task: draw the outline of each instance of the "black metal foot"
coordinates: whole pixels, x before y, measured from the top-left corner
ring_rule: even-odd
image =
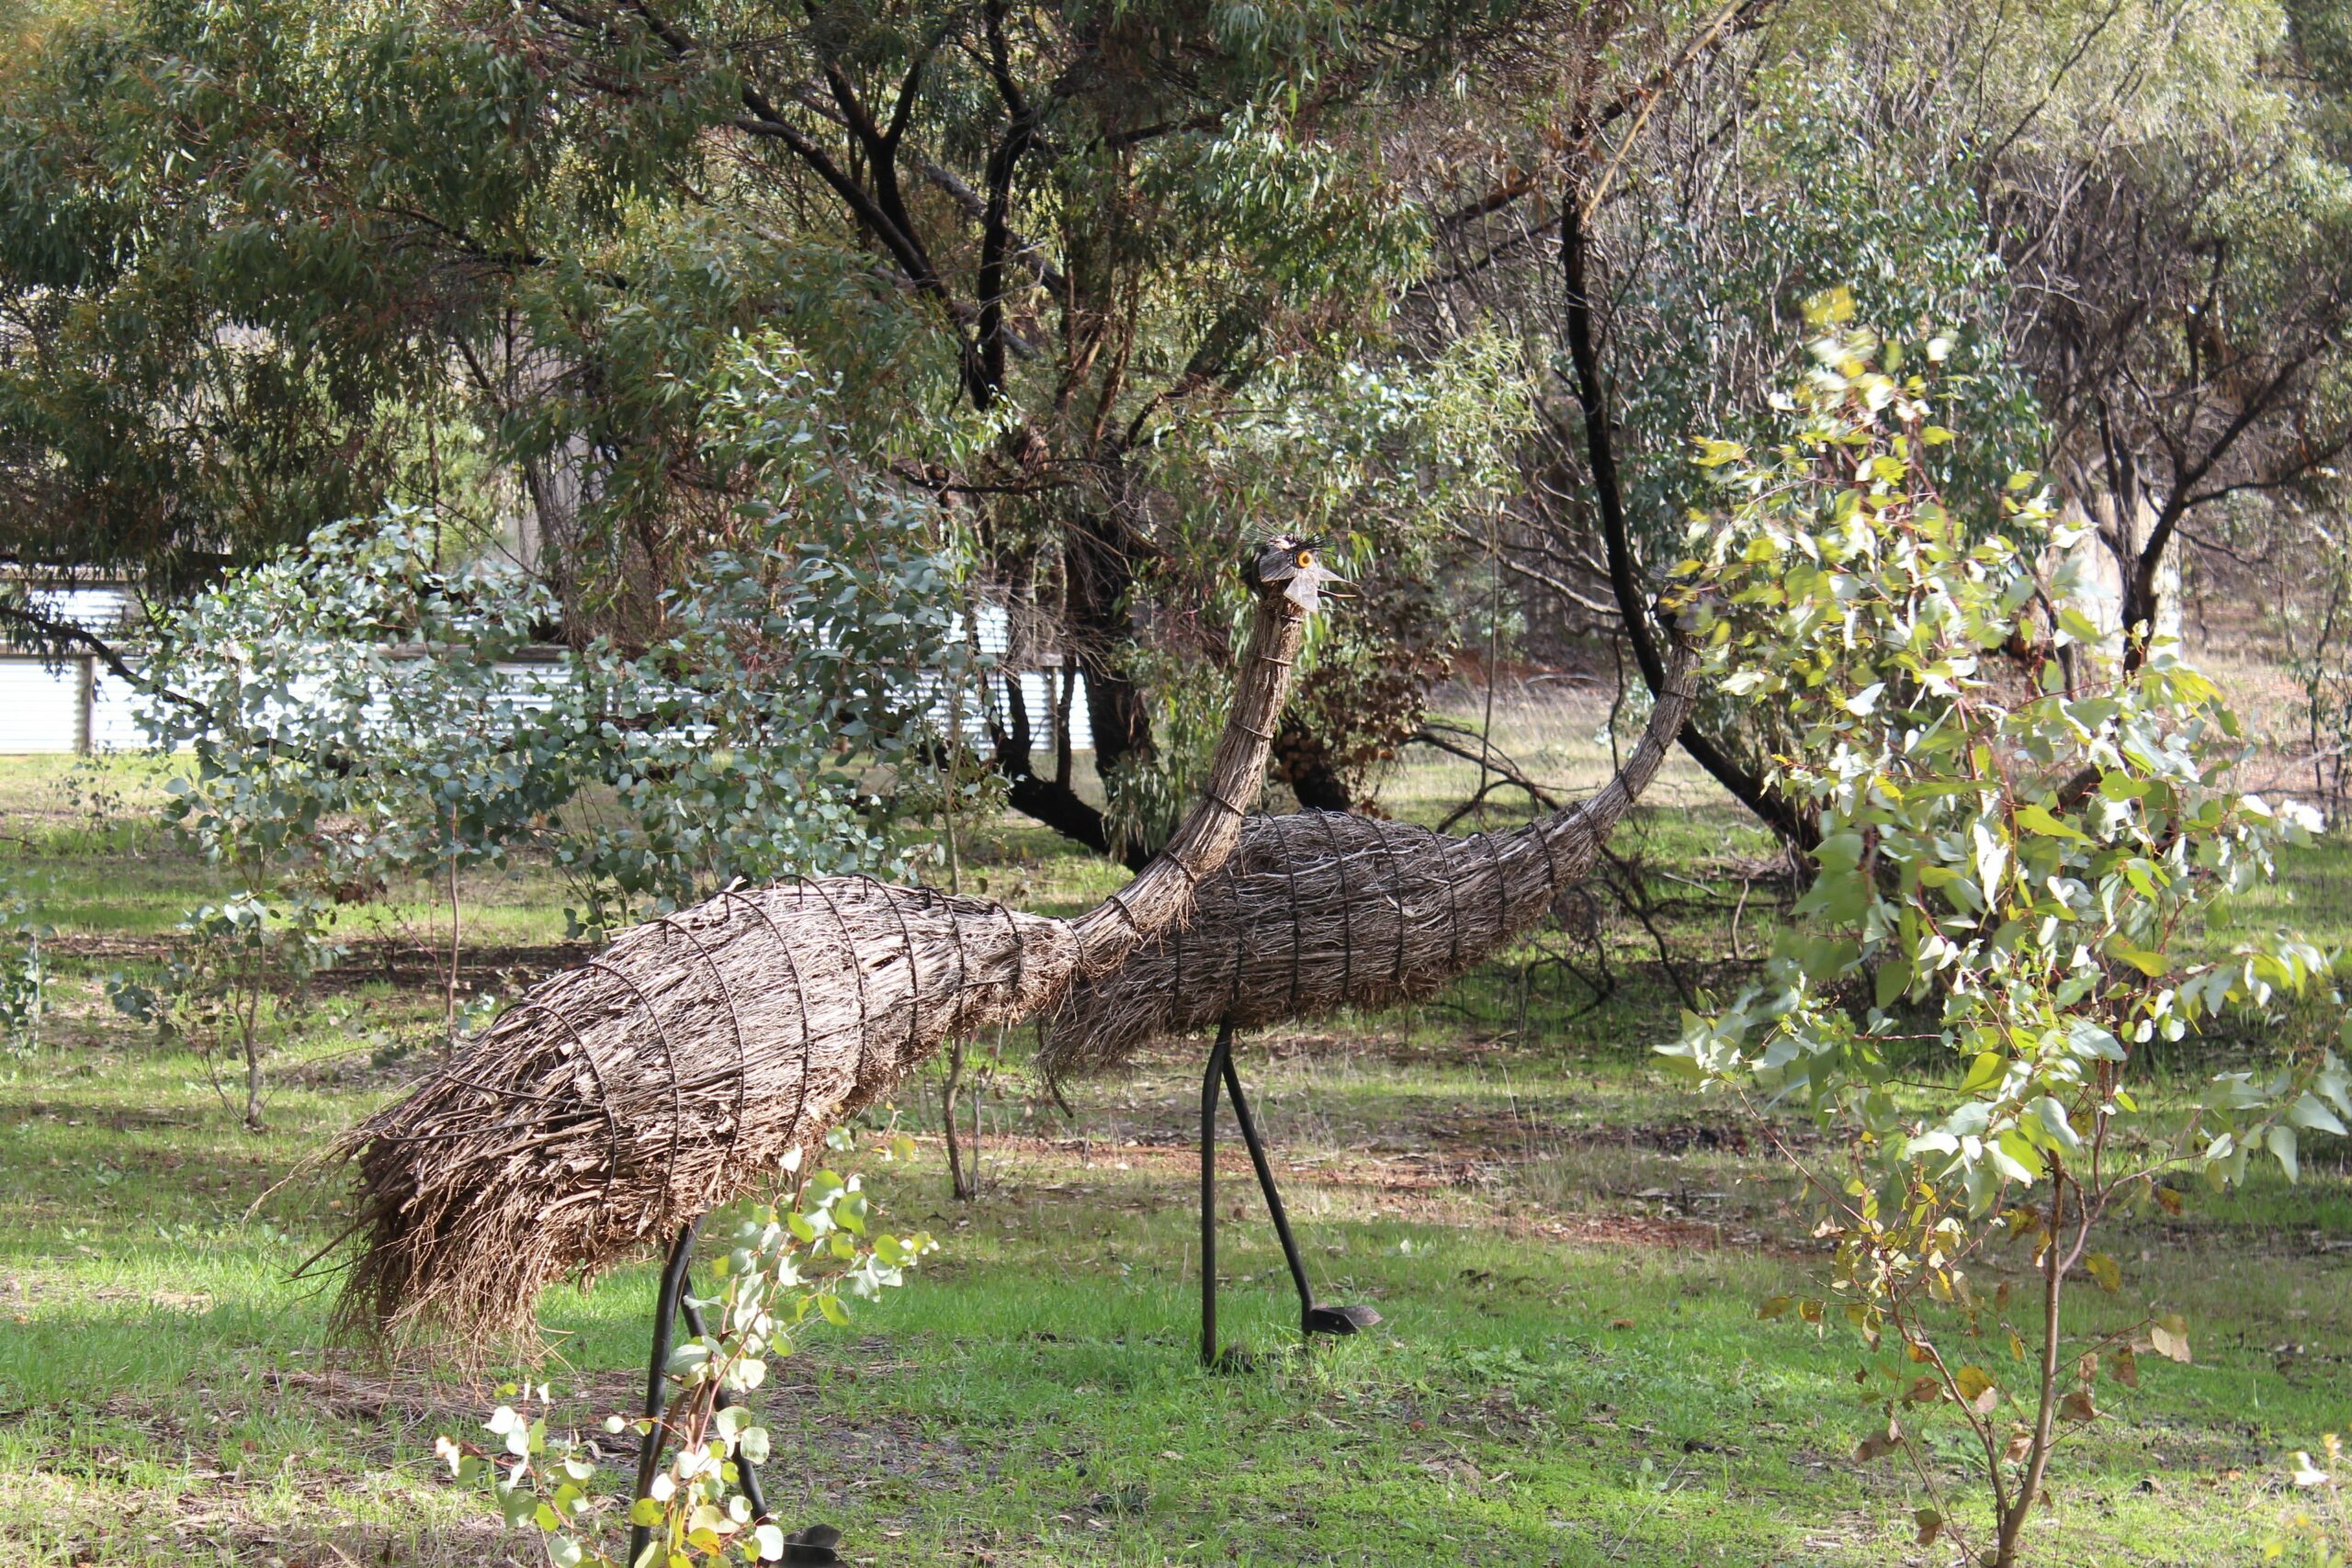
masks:
[[[1304,1335],[1350,1336],[1380,1324],[1382,1315],[1370,1306],[1326,1304],[1316,1301],[1267,1156],[1231,1056],[1233,1028],[1229,1021],[1222,1022],[1205,1071],[1202,1094],[1202,1167],[1203,1361],[1215,1370],[1254,1370],[1262,1360],[1234,1346],[1219,1351],[1216,1346],[1215,1152],[1215,1115],[1220,1087],[1227,1093],[1281,1243],[1301,1306]]]
[[[1350,1336],[1376,1325],[1382,1321],[1381,1314],[1370,1306],[1313,1303],[1306,1307],[1303,1316],[1303,1330],[1309,1335]]]
[[[836,1549],[842,1538],[841,1530],[828,1525],[818,1524],[786,1536],[783,1562],[794,1565],[834,1564],[842,1561]]]

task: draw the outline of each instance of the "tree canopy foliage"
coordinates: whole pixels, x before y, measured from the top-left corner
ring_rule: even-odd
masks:
[[[1541,40],[1542,7],[1480,4],[1301,7],[638,5],[323,7],[295,0],[247,7],[153,3],[55,28],[0,137],[0,264],[15,328],[0,412],[0,460],[31,557],[136,568],[159,588],[184,584],[389,497],[527,514],[530,555],[552,579],[572,637],[658,636],[660,590],[686,575],[736,491],[699,439],[702,389],[730,334],[770,326],[841,379],[847,412],[886,461],[971,509],[991,576],[1017,599],[1046,595],[1087,687],[1105,772],[1156,750],[1141,665],[1217,641],[1178,608],[1206,579],[1205,508],[1281,507],[1404,537],[1382,554],[1405,570],[1433,514],[1482,503],[1442,494],[1466,445],[1507,452],[1492,399],[1448,391],[1476,354],[1410,362],[1383,345],[1392,294],[1425,265],[1429,214],[1399,193],[1377,123],[1479,62]],[[1080,836],[1109,841],[1066,780],[1028,777],[1025,754],[1011,761],[1017,800]],[[1370,387],[1373,405],[1413,403],[1422,417],[1362,419],[1347,389]],[[1262,436],[1245,404],[1262,392],[1289,430]],[[1283,467],[1302,440],[1331,460]]]
[[[1571,7],[1533,0],[775,5],[773,0],[534,0],[526,5],[142,0],[120,6],[24,6],[0,134],[0,491],[23,559],[127,569],[164,597],[387,502],[429,504],[478,548],[499,538],[548,586],[562,637],[642,650],[666,637],[669,597],[725,539],[747,479],[707,438],[706,412],[741,334],[779,333],[827,378],[860,452],[967,520],[975,591],[1007,611],[1013,663],[1080,671],[1109,810],[1080,797],[1057,716],[998,688],[981,746],[1019,808],[1098,849],[1139,857],[1200,750],[1193,672],[1221,654],[1227,617],[1197,613],[1237,521],[1322,530],[1380,610],[1329,633],[1279,749],[1283,778],[1306,803],[1347,806],[1419,725],[1423,694],[1503,608],[1488,574],[1509,574],[1517,631],[1623,626],[1655,674],[1641,611],[1679,546],[1691,431],[1758,431],[1810,301],[1948,338],[1998,451],[2035,454],[2113,558],[2120,621],[2154,620],[2184,526],[2231,533],[2330,493],[2352,428],[2344,336],[2352,300],[2352,23],[2328,0],[2087,0],[2025,18],[1977,0],[1893,13],[1840,0]],[[1758,736],[1726,706],[1689,736],[1716,774],[1800,840],[1806,812],[1770,797]]]

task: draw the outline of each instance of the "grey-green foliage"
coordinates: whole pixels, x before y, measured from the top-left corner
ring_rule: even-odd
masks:
[[[893,829],[903,816],[933,808],[950,703],[971,689],[981,655],[966,635],[969,548],[939,506],[876,468],[835,412],[838,391],[779,341],[762,340],[729,356],[708,405],[709,450],[716,462],[755,472],[754,499],[740,508],[734,529],[667,605],[668,637],[633,659],[601,642],[576,663],[579,743],[598,747],[597,776],[616,791],[620,820],[566,834],[556,848],[560,863],[577,872],[595,924],[633,909],[672,908],[732,881],[861,869],[905,874],[912,850]]]
[[[1543,34],[1555,12],[1521,0],[1315,0],[1281,6],[1173,3],[803,6],[785,0],[658,0],[619,6],[144,0],[54,28],[27,62],[0,127],[0,303],[24,330],[0,351],[0,480],[23,495],[28,555],[134,567],[168,592],[305,537],[319,518],[377,512],[384,498],[443,498],[453,424],[482,491],[529,493],[568,624],[640,644],[662,637],[659,595],[688,590],[707,531],[741,492],[701,447],[699,390],[736,333],[779,321],[906,456],[910,412],[961,405],[1002,439],[922,457],[989,536],[989,564],[1014,583],[1084,581],[1061,609],[1090,660],[1090,693],[1129,716],[1202,671],[1196,649],[1167,689],[1136,694],[1123,674],[1156,619],[1136,571],[1199,576],[1230,559],[1231,513],[1204,556],[1129,465],[1168,423],[1288,392],[1270,367],[1330,392],[1337,338],[1387,359],[1389,303],[1428,265],[1428,214],[1396,181],[1391,147],[1421,102],[1576,46]],[[1026,808],[1091,843],[1100,825],[1063,781],[1027,777]],[[1143,726],[1102,723],[1100,747],[1150,750]]]
[[[2124,620],[2157,617],[2162,565],[2187,517],[2204,535],[2249,498],[2295,498],[2322,509],[2342,504],[2342,456],[2352,444],[2352,182],[2342,134],[2346,79],[2329,41],[2342,23],[2335,6],[2262,0],[2066,0],[2022,26],[2007,6],[1956,0],[1919,13],[1887,13],[1832,44],[1805,43],[1795,66],[1806,83],[1850,81],[1839,107],[1881,169],[1890,206],[1928,185],[1966,181],[2007,279],[2001,320],[2009,357],[2030,379],[2050,425],[2040,457],[2068,502],[2101,519],[2102,544],[2124,564]]]
[[[49,931],[34,916],[31,902],[19,888],[0,881],[0,1051],[20,1053],[37,1046],[47,1004],[48,969],[41,944]]]
[[[1730,189],[1710,207],[1691,208],[1663,174],[1634,194],[1641,225],[1653,232],[1647,264],[1630,271],[1611,364],[1626,436],[1625,468],[1629,522],[1659,582],[1679,552],[1687,508],[1702,502],[1688,458],[1696,432],[1746,444],[1764,442],[1785,418],[1785,400],[1775,397],[1805,333],[1829,316],[1874,321],[1912,339],[1943,338],[1945,384],[1963,378],[1979,440],[1939,449],[1929,476],[1980,527],[1991,525],[2007,473],[1998,456],[2041,449],[2042,425],[2031,389],[2004,351],[2007,280],[1963,162],[1947,161],[1936,148],[1903,146],[1865,118],[1869,85],[1835,60],[1768,73]]]
[[[159,746],[192,748],[197,767],[174,785],[173,822],[187,840],[258,892],[305,870],[340,886],[505,861],[518,847],[547,846],[574,878],[593,925],[688,900],[730,880],[854,869],[905,870],[905,849],[889,831],[893,807],[874,786],[927,766],[936,737],[935,687],[958,681],[978,656],[961,634],[966,554],[937,507],[859,458],[834,412],[837,394],[779,340],[741,344],[710,392],[707,434],[712,460],[749,472],[754,495],[666,608],[667,636],[643,651],[600,641],[574,653],[536,641],[557,610],[544,585],[494,555],[444,566],[451,544],[432,514],[403,508],[325,526],[306,546],[237,574],[175,614],[147,667],[151,686],[187,700],[153,703],[147,723]],[[568,811],[588,791],[600,809]]]
[[[173,615],[145,667],[150,684],[190,700],[150,703],[145,725],[159,748],[194,751],[193,776],[173,780],[170,816],[179,832],[209,857],[243,875],[312,858],[325,870],[366,875],[498,860],[576,789],[579,776],[548,721],[562,722],[562,671],[515,665],[554,607],[543,591],[517,570],[493,558],[445,570],[443,529],[432,513],[397,506],[379,515],[328,524],[301,548],[275,557],[187,603]]]
[[[1272,518],[1319,545],[1332,567],[1364,590],[1351,612],[1309,625],[1305,665],[1284,727],[1310,734],[1335,768],[1358,785],[1420,725],[1427,689],[1456,648],[1453,621],[1439,605],[1464,550],[1487,538],[1519,491],[1518,450],[1534,422],[1532,381],[1518,343],[1485,325],[1416,362],[1385,358],[1370,341],[1336,339],[1265,366],[1253,397],[1171,418],[1138,457],[1135,471],[1153,488],[1175,561],[1146,582],[1151,599],[1161,604],[1207,603],[1198,619],[1230,634],[1245,621],[1249,605],[1227,567],[1234,517]],[[1191,799],[1216,738],[1225,675],[1163,645],[1138,655],[1135,666],[1153,694],[1154,752],[1127,759],[1105,774],[1106,815],[1114,842],[1154,847],[1165,840]]]
[[[441,530],[430,514],[400,508],[377,517],[330,524],[304,547],[268,559],[183,604],[166,624],[145,667],[150,699],[141,719],[160,749],[191,750],[195,766],[170,779],[167,818],[176,837],[220,869],[225,896],[186,913],[175,931],[175,952],[153,985],[119,978],[109,988],[116,1005],[204,1057],[232,1042],[243,1060],[245,1122],[261,1125],[264,1061],[311,975],[337,957],[330,889],[377,886],[389,875],[498,860],[571,787],[560,750],[514,746],[532,695],[499,668],[525,647],[546,602],[519,574],[493,564],[441,571]]]
[[[1700,495],[1689,459],[1693,433],[1709,430],[1738,445],[1762,445],[1786,417],[1787,399],[1774,395],[1804,333],[1852,319],[1878,321],[1916,341],[1938,340],[1944,385],[1963,391],[1982,438],[1927,454],[1927,478],[1973,535],[1997,523],[2008,453],[2040,451],[2044,431],[2033,390],[2005,348],[2007,276],[1984,222],[1966,163],[1934,146],[1906,144],[1868,116],[1872,84],[1834,50],[1829,58],[1792,63],[1760,77],[1758,106],[1710,200],[1689,202],[1673,172],[1658,173],[1634,194],[1630,220],[1649,235],[1642,265],[1628,269],[1610,360],[1622,423],[1626,514],[1635,553],[1657,587],[1681,552],[1683,521]],[[1758,773],[1771,745],[1753,709],[1715,694],[1701,705],[1700,724]]]
[[[303,1010],[310,979],[344,952],[332,939],[330,905],[305,891],[283,886],[245,886],[220,900],[186,911],[172,930],[172,953],[158,974],[144,981],[118,973],[105,982],[109,1002],[121,1013],[154,1027],[161,1042],[188,1049],[202,1064],[224,1107],[239,1111],[248,1130],[262,1131],[266,1105],[266,1066],[273,1045]],[[232,1054],[243,1078],[241,1109],[220,1074],[222,1055]]]

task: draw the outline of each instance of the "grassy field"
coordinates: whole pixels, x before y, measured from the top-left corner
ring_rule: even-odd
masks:
[[[1727,1108],[1675,1089],[1649,1064],[1685,987],[1728,986],[1769,940],[1781,886],[1764,841],[1690,777],[1674,775],[1617,841],[1634,907],[1600,899],[1592,931],[1548,936],[1417,1011],[1250,1039],[1242,1055],[1310,1261],[1330,1299],[1375,1303],[1382,1327],[1233,1376],[1195,1364],[1197,1048],[1164,1052],[1129,1080],[1076,1086],[1068,1118],[1027,1079],[1016,1037],[985,1113],[983,1196],[951,1201],[939,1146],[868,1179],[894,1226],[928,1225],[944,1244],[914,1283],[785,1362],[761,1401],[779,1441],[768,1484],[786,1524],[832,1522],[865,1563],[1949,1563],[1951,1547],[1913,1545],[1913,1478],[1849,1459],[1871,1417],[1855,1394],[1861,1348],[1847,1334],[1756,1319],[1759,1299],[1805,1289],[1822,1265],[1787,1179]],[[394,1366],[324,1345],[327,1297],[292,1271],[334,1227],[336,1191],[303,1161],[434,1059],[442,1019],[431,953],[447,932],[421,888],[352,918],[350,962],[328,976],[275,1063],[267,1134],[241,1132],[197,1061],[106,1010],[102,977],[153,964],[178,910],[219,889],[153,825],[153,772],[0,761],[0,854],[55,925],[61,1005],[40,1051],[0,1062],[0,1534],[9,1563],[186,1562],[281,1565],[534,1562],[436,1467],[433,1437],[478,1425],[494,1389],[425,1361]],[[2251,1562],[2286,1506],[2281,1459],[2352,1420],[2352,1153],[2314,1140],[2300,1188],[2267,1168],[2243,1191],[2126,1225],[2108,1244],[2130,1270],[2121,1297],[2075,1292],[2075,1330],[2159,1306],[2189,1318],[2196,1364],[2157,1368],[2061,1455],[2034,1561],[2063,1565]],[[643,1264],[544,1303],[559,1412],[585,1429],[634,1400],[652,1283]],[[508,987],[562,961],[560,884],[531,868],[465,885],[472,987]],[[1279,1352],[1295,1337],[1280,1253],[1228,1134],[1221,1259],[1227,1334]],[[997,897],[1066,910],[1118,880],[1011,821],[980,835],[971,870]],[[1606,772],[1596,712],[1547,701],[1506,705],[1498,728],[1539,778],[1575,788]],[[2290,919],[2335,942],[2352,934],[2352,853],[2331,842],[2296,863],[2289,888],[2241,914],[2239,935]],[[1429,819],[1476,780],[1452,764],[1412,768],[1387,793],[1399,814]],[[918,1134],[935,1133],[936,1083],[919,1079],[894,1113]],[[1947,1431],[1931,1450],[1943,1485],[1959,1484],[1962,1454]]]

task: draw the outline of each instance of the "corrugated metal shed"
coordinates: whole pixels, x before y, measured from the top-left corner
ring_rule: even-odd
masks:
[[[135,694],[129,685],[86,655],[51,663],[34,654],[0,646],[0,754],[54,753],[141,748],[146,741],[136,719]],[[40,591],[33,595],[36,608],[46,616],[82,626],[100,636],[115,636],[134,606],[128,589],[118,583],[95,582]]]
[[[30,656],[0,654],[0,755],[137,749],[147,743],[136,719],[135,694],[127,684],[86,658],[52,667]]]

